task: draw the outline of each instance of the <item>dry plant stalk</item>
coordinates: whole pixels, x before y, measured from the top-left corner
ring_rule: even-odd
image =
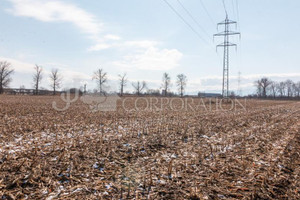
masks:
[[[52,101],[59,101],[58,97],[34,96],[0,96],[0,97],[0,199],[7,199],[155,199],[300,199],[300,152],[300,138],[299,134],[300,122],[300,106],[298,102],[249,100],[247,104],[248,110],[220,112],[216,111],[214,105],[211,112],[204,110],[200,112],[187,111],[181,112],[169,110],[158,112],[141,111],[137,112],[126,112],[119,101],[117,112],[91,112],[88,106],[79,101],[72,104],[69,109],[63,112],[57,112],[51,108]],[[128,101],[128,108],[134,107],[135,97]],[[63,101],[56,105],[63,108]]]

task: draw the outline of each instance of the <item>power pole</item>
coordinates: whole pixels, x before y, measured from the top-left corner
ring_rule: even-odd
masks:
[[[239,70],[238,75],[238,83],[237,94],[238,96],[242,96],[241,83],[241,73]]]
[[[87,84],[85,82],[84,87],[84,93],[85,95],[87,91],[86,90]]]
[[[226,19],[223,21],[217,24],[218,28],[221,25],[225,27],[225,31],[213,35],[215,36],[213,37],[220,36],[224,37],[224,43],[217,45],[217,49],[219,47],[223,47],[224,49],[223,68],[223,75],[222,94],[223,98],[225,98],[229,97],[229,47],[234,46],[236,47],[237,45],[229,41],[229,36],[234,35],[241,35],[239,34],[241,33],[237,32],[230,31],[230,25],[233,24],[237,25],[237,22],[233,21],[228,19],[228,15],[226,13]]]

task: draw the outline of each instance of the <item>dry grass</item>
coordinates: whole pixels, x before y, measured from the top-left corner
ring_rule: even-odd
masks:
[[[75,103],[65,112],[54,111],[51,106],[53,100],[58,101],[58,97],[0,96],[0,198],[5,199],[152,199],[300,199],[300,193],[300,157],[299,153],[300,143],[299,129],[300,125],[300,102],[247,101],[247,111],[207,112],[178,112],[174,111],[156,112],[127,112],[119,107],[118,112],[91,112],[88,107],[79,101]]]

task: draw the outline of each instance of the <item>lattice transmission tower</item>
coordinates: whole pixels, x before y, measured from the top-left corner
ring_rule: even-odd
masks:
[[[230,40],[229,36],[234,35],[240,35],[240,33],[239,32],[235,32],[230,30],[230,25],[233,24],[237,25],[237,22],[233,21],[228,19],[228,15],[226,13],[226,19],[223,21],[217,24],[218,28],[220,26],[224,26],[225,29],[224,32],[221,32],[213,35],[215,36],[213,37],[220,36],[224,37],[224,42],[216,46],[218,47],[222,47],[224,48],[223,67],[223,76],[222,93],[223,99],[225,96],[225,98],[229,97],[229,49],[232,45],[233,46],[237,47],[237,45],[233,43],[230,42]]]
[[[237,94],[238,96],[242,96],[241,82],[241,73],[239,70],[238,75],[238,81]]]

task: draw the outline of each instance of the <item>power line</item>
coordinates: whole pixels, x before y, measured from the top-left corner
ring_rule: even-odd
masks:
[[[241,25],[239,13],[239,5],[238,0],[235,0],[236,4],[236,12],[237,16],[238,28],[239,32],[241,32]],[[242,48],[243,44],[242,46],[242,42],[240,39],[239,43],[240,42],[239,58],[239,68],[242,68],[243,64],[242,59],[242,54],[243,56],[242,52],[243,52]]]
[[[164,1],[173,11],[189,28],[203,41],[208,44],[209,44],[194,28],[181,16],[179,12],[177,12],[171,4],[169,4],[167,0],[164,0]]]
[[[181,0],[177,0],[180,5],[190,17],[198,26],[210,39],[210,36],[209,35],[204,28],[199,24],[201,23],[198,23],[198,22],[193,16],[185,7],[180,1]]]
[[[239,12],[239,7],[238,0],[236,0],[236,9],[237,15],[237,19],[239,30],[240,32],[240,25]]]
[[[236,0],[231,0],[232,8],[233,16],[236,18],[235,6],[234,1]]]
[[[222,0],[224,9],[226,14],[226,16],[227,14],[228,16],[227,11],[225,3],[225,0]]]
[[[213,25],[214,27],[216,23],[215,22],[211,16],[206,8],[206,7],[202,0],[200,0],[201,5],[204,10],[208,16],[208,17],[212,23]]]

